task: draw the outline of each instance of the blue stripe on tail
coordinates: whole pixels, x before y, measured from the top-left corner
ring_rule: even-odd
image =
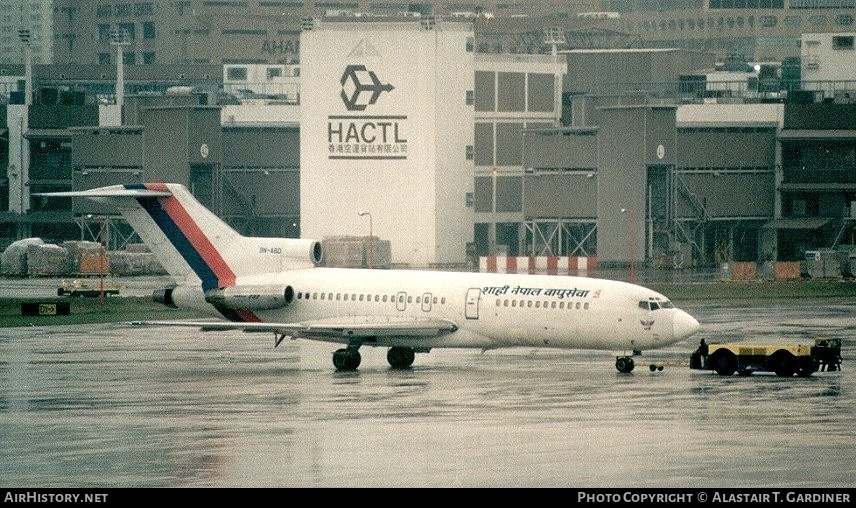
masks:
[[[138,198],[138,202],[147,212],[195,273],[201,279],[203,291],[218,288],[218,278],[214,272],[201,255],[193,246],[172,218],[162,208],[157,198]]]

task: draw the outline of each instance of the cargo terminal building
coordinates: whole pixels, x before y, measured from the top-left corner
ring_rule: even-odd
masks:
[[[599,96],[579,92],[576,81],[629,56],[621,52],[545,55],[474,55],[472,23],[457,21],[351,19],[316,22],[303,31],[300,104],[216,105],[204,96],[139,96],[125,104],[125,125],[105,120],[110,105],[62,103],[7,106],[5,130],[14,141],[1,145],[8,172],[0,180],[2,245],[30,234],[51,240],[78,239],[81,216],[104,214],[92,204],[55,202],[29,196],[29,192],[78,189],[131,181],[171,180],[190,186],[201,200],[247,235],[316,237],[371,234],[391,242],[392,264],[416,267],[472,265],[478,255],[596,256],[600,263],[677,260],[685,267],[714,265],[726,261],[800,260],[806,250],[853,244],[854,104],[842,94],[828,97],[822,90],[764,104],[737,103],[737,98],[692,97],[682,103],[638,94]],[[709,67],[714,58],[699,52],[651,50],[633,55],[652,73],[661,73],[671,81]]]

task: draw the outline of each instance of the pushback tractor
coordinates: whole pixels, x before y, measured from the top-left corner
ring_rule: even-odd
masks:
[[[772,372],[781,377],[790,377],[794,376],[807,377],[818,371],[830,371],[841,370],[841,344],[839,339],[818,338],[814,340],[813,345],[765,345],[728,343],[707,345],[703,339],[698,349],[692,353],[690,360],[690,369],[711,370],[722,376],[730,376],[736,373],[746,377],[756,372]]]

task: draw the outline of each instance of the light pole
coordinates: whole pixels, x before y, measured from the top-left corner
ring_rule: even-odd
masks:
[[[558,45],[567,43],[565,34],[562,29],[553,27],[545,29],[545,36],[544,43],[550,46],[554,69],[554,117],[555,126],[561,126],[562,102],[561,104],[562,92],[562,79],[563,75],[558,56]]]
[[[33,91],[32,82],[32,66],[31,43],[31,31],[28,29],[19,29],[18,34],[23,46],[25,62],[25,77],[26,81],[25,86],[25,105],[32,105],[32,95]]]
[[[111,44],[117,46],[117,70],[116,93],[116,102],[119,112],[120,126],[123,122],[124,82],[124,56],[123,47],[130,44],[127,31],[118,29],[111,32]]]
[[[496,201],[497,197],[497,168],[493,167],[491,175],[492,179],[492,203],[491,226],[489,232],[489,251],[488,255],[497,255],[497,219],[496,215],[497,211]]]
[[[629,281],[631,284],[635,283],[635,243],[636,223],[636,219],[634,210],[629,208],[622,208],[620,212],[629,214],[630,226],[630,235],[629,239],[630,247],[630,277]]]
[[[368,216],[369,220],[369,225],[370,229],[369,236],[369,268],[372,269],[373,267],[373,222],[371,213],[367,211],[363,212],[359,212],[358,215],[361,216]]]

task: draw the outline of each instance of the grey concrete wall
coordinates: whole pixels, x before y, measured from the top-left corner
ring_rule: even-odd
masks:
[[[84,167],[143,167],[143,140],[142,129],[116,129],[102,128],[100,129],[72,129],[72,156],[71,163],[73,169]]]
[[[678,172],[678,177],[682,179],[690,190],[704,203],[710,218],[743,217],[772,217],[774,213],[775,180],[773,172],[765,173],[752,172],[694,173]],[[697,213],[690,205],[689,201],[679,194],[676,211],[677,218],[698,217]]]
[[[594,218],[597,214],[597,201],[598,189],[596,176],[589,177],[585,174],[557,174],[543,173],[524,176],[524,215],[527,220],[542,218]]]
[[[523,164],[525,168],[545,169],[571,168],[576,169],[593,169],[597,167],[597,136],[596,130],[588,129],[577,132],[559,132],[555,131],[543,132],[527,131],[523,137]]]
[[[222,136],[224,149],[223,158],[223,167],[271,168],[298,168],[300,164],[300,133],[298,128],[280,128],[276,127],[256,128],[224,128]]]
[[[725,127],[721,128],[678,128],[677,137],[679,148],[678,167],[687,168],[771,167],[775,164],[776,128],[758,127]]]

